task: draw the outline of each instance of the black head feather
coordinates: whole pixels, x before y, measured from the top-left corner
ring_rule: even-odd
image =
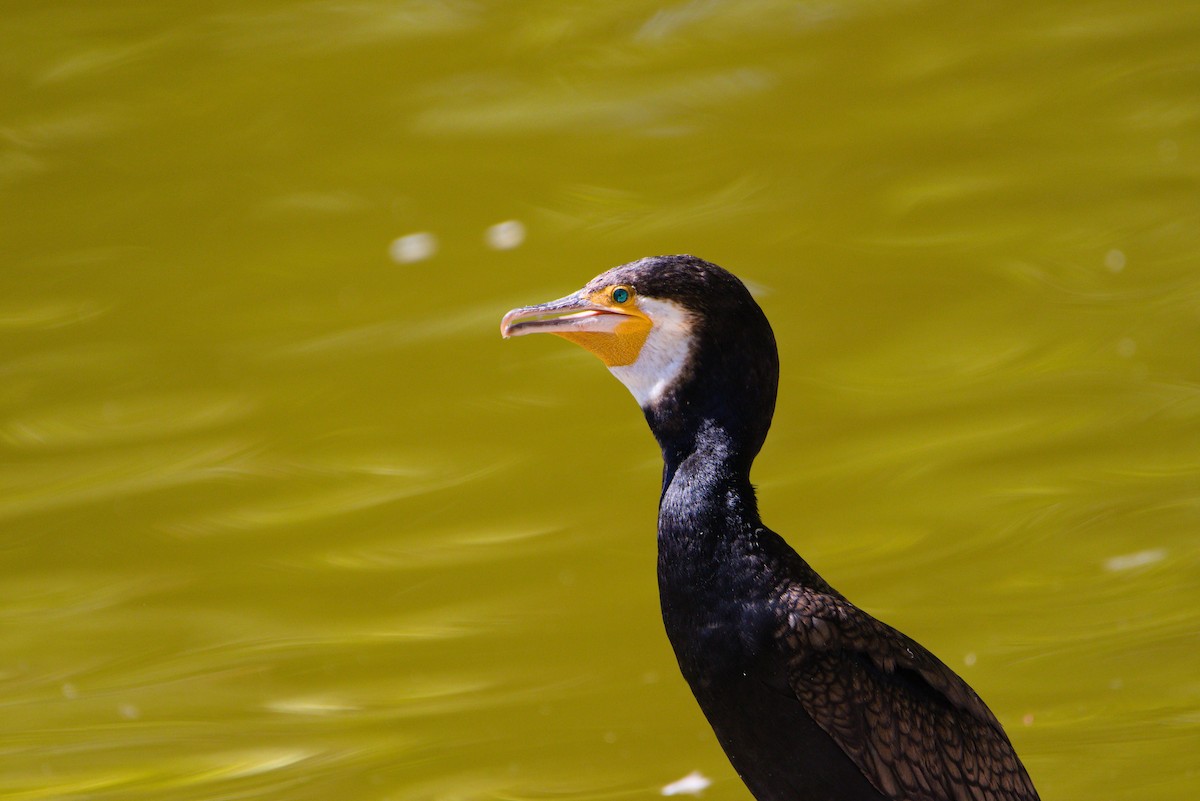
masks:
[[[764,313],[741,281],[723,268],[688,254],[645,258],[610,270],[590,282],[585,291],[621,283],[633,287],[639,296],[674,302],[692,314],[693,340],[690,355],[676,382],[665,389],[658,401],[644,409],[648,421],[667,458],[684,456],[694,448],[699,432],[717,429],[726,433],[733,460],[748,467],[765,440],[774,410],[778,381],[779,364],[775,338]]]

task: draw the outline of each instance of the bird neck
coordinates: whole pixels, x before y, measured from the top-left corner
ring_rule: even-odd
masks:
[[[756,613],[748,615],[748,611],[768,608],[751,603],[760,593],[753,584],[763,579],[764,564],[760,541],[764,534],[748,474],[749,464],[738,456],[733,437],[715,425],[698,430],[693,447],[685,456],[667,455],[658,523],[658,580],[660,603],[665,629],[674,649],[682,671],[694,688],[736,677],[746,655],[743,645],[753,650],[765,640],[773,622]]]
[[[726,429],[711,421],[706,421],[684,442],[663,442],[664,472],[659,514],[659,537],[684,537],[691,539],[698,535],[717,539],[754,529],[761,524],[755,494],[748,477],[754,453],[748,454]]]

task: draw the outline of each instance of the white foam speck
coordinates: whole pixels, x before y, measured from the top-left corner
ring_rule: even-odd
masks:
[[[1126,256],[1123,251],[1116,249],[1111,249],[1106,254],[1104,258],[1104,264],[1112,273],[1119,273],[1126,267]]]
[[[712,781],[696,770],[663,787],[660,792],[663,796],[686,795],[699,795],[711,785]]]
[[[1120,572],[1153,564],[1163,560],[1167,554],[1167,550],[1163,548],[1158,548],[1110,557],[1104,561],[1104,568],[1110,572]]]
[[[418,262],[430,258],[436,253],[438,244],[435,236],[428,232],[418,232],[399,237],[392,241],[389,247],[389,255],[394,262],[404,264]]]
[[[526,230],[524,224],[516,220],[507,220],[491,226],[485,231],[485,243],[494,250],[507,250],[516,248],[524,242],[526,235]]]

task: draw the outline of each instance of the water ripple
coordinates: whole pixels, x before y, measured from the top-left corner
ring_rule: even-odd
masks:
[[[78,455],[67,466],[55,460],[30,464],[0,466],[0,486],[6,490],[0,497],[0,519],[14,517],[148,492],[153,490],[215,480],[243,470],[253,449],[246,441],[227,440],[198,446],[190,443],[172,443],[155,447],[140,460],[132,461],[123,453],[103,452],[93,456]]]
[[[77,402],[42,408],[0,422],[0,443],[27,450],[60,450],[101,446],[180,436],[195,431],[220,427],[245,418],[255,407],[245,396],[204,396],[192,393],[185,396],[144,396],[102,401]]]
[[[560,532],[560,526],[515,525],[508,527],[476,526],[466,529],[442,531],[409,532],[401,541],[392,536],[375,542],[339,548],[315,557],[321,564],[338,569],[364,571],[422,570],[441,565],[457,565],[475,562],[489,562],[525,552],[512,546]]]
[[[88,322],[108,312],[113,307],[93,300],[61,300],[50,300],[19,306],[11,305],[7,303],[0,307],[0,329],[15,330],[43,330],[59,328]]]
[[[496,463],[471,470],[451,469],[440,471],[427,464],[377,463],[338,468],[328,464],[318,469],[326,471],[323,486],[303,486],[311,481],[296,480],[289,483],[296,487],[273,497],[264,497],[253,502],[163,524],[166,531],[182,536],[210,535],[218,533],[281,529],[360,511],[473,483],[503,470],[508,463]],[[297,477],[312,469],[312,464],[280,462],[278,468]],[[310,477],[322,474],[309,472]]]

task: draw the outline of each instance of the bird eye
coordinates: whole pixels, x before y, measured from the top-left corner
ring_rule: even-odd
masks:
[[[630,297],[630,290],[624,287],[618,286],[612,290],[611,297],[614,302],[620,304],[626,303]]]

